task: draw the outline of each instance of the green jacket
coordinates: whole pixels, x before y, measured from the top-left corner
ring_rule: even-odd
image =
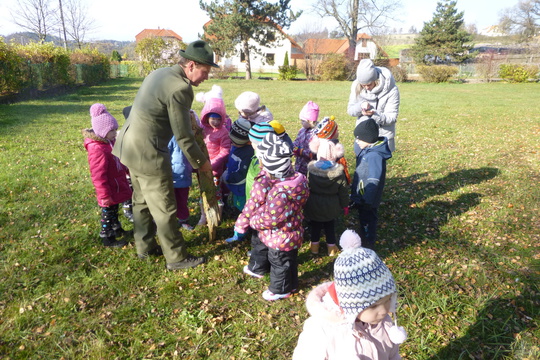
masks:
[[[253,185],[254,179],[261,171],[260,164],[259,166],[259,161],[256,155],[254,155],[249,166],[247,171],[245,188],[246,196],[246,202],[250,199],[251,195],[250,193]]]
[[[192,166],[197,169],[206,162],[207,158],[196,143],[191,127],[190,112],[194,96],[192,87],[183,70],[178,64],[171,67],[157,69],[146,77],[137,93],[129,116],[119,133],[113,152],[120,160],[124,164],[131,170],[148,175],[170,173],[172,177],[170,154],[168,148],[168,144],[174,134],[181,149]]]

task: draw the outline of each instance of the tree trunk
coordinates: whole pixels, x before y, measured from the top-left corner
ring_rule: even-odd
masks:
[[[251,80],[252,77],[251,70],[250,58],[248,41],[244,41],[243,44],[243,50],[245,57],[245,73],[246,71],[245,78],[247,80]]]
[[[63,12],[62,0],[59,0],[59,6],[61,22],[62,27],[63,31],[64,45],[64,49],[67,49],[67,39],[65,23],[64,19]]]
[[[216,188],[213,179],[212,171],[201,171],[199,168],[198,173],[198,178],[201,197],[205,214],[206,214],[207,224],[209,232],[209,239],[212,241],[216,239],[216,231],[221,219],[216,196]],[[191,113],[191,119],[192,129],[195,135],[195,139],[198,145],[206,156],[208,157],[208,151],[204,141],[202,130],[197,123],[194,115]]]

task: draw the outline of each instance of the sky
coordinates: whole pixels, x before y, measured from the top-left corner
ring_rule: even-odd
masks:
[[[86,40],[101,40],[106,39],[128,41],[134,41],[137,34],[146,28],[155,29],[159,28],[172,30],[182,37],[186,43],[196,40],[203,31],[202,27],[209,19],[204,11],[199,9],[199,0],[80,0],[88,9],[90,18],[94,19],[96,29],[87,35]],[[465,24],[475,24],[478,30],[497,24],[501,11],[517,4],[519,0],[457,0],[457,7],[459,11],[464,11]],[[413,25],[420,32],[424,23],[431,20],[435,11],[438,0],[401,0],[403,6],[400,17],[400,21],[392,25],[397,29],[401,29],[406,33]],[[300,17],[290,28],[284,30],[289,34],[296,34],[316,26],[325,27],[331,32],[336,26],[332,19],[322,20],[316,15],[310,11],[311,5],[317,0],[291,0],[291,8],[295,11],[301,10],[305,11]],[[24,30],[14,24],[10,14],[13,9],[17,9],[18,0],[0,0],[0,35],[5,35]]]

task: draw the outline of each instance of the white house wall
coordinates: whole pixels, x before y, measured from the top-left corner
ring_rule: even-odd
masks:
[[[283,65],[284,59],[287,52],[288,54],[289,62],[292,66],[291,58],[292,48],[290,40],[284,38],[273,43],[272,46],[263,46],[257,45],[254,41],[250,40],[250,45],[261,49],[261,53],[265,54],[264,57],[253,51],[251,51],[250,56],[251,72],[267,72],[278,73],[278,67]],[[236,47],[236,54],[228,58],[223,58],[219,61],[219,65],[236,67],[240,71],[245,71],[245,62],[241,62],[241,50],[242,45],[238,44]],[[266,55],[270,53],[274,53],[274,65],[269,65],[265,63]]]
[[[366,46],[364,47],[362,46],[362,42],[363,41],[359,40],[356,45],[355,60],[359,60],[359,58],[358,54],[369,54],[369,58],[371,59],[375,59],[377,55],[377,48],[376,44],[372,41],[368,40]]]

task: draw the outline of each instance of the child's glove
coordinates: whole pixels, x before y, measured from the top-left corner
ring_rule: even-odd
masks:
[[[232,243],[237,241],[241,241],[245,239],[245,234],[241,233],[240,233],[235,230],[234,233],[235,234],[231,237],[226,239],[225,241],[228,243]]]
[[[344,214],[346,217],[349,213],[349,208],[348,206],[344,208],[343,207]]]

